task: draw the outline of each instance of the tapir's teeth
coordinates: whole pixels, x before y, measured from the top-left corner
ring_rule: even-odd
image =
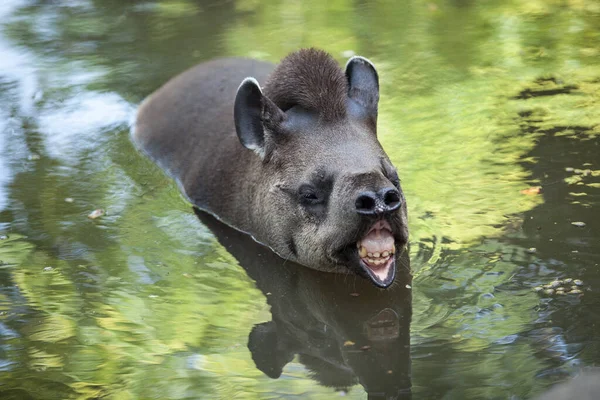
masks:
[[[380,248],[376,251],[370,252],[367,250],[368,246],[363,245],[362,241],[357,242],[358,255],[369,267],[377,270],[383,266],[388,264],[393,255],[395,254],[396,250],[395,244],[392,244],[392,247],[384,250]]]
[[[359,255],[361,258],[365,258],[367,255],[367,251],[365,247],[360,247],[359,254]]]

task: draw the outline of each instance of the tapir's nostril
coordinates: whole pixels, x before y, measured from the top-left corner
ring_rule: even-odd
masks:
[[[355,202],[356,209],[359,214],[366,215],[380,215],[392,212],[398,209],[401,204],[401,199],[399,191],[394,188],[384,188],[377,193],[369,191],[367,192],[362,192],[357,198]]]
[[[395,188],[386,188],[381,191],[381,196],[386,207],[388,211],[393,211],[399,208],[401,204],[401,201],[399,191]]]
[[[377,204],[377,200],[375,192],[362,192],[357,198],[355,202],[356,209],[359,214],[372,215],[376,213]]]

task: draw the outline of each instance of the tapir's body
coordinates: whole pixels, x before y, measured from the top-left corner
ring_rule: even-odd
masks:
[[[136,145],[171,175],[191,202],[234,228],[248,233],[283,257],[314,269],[342,273],[353,272],[370,279],[379,287],[388,287],[394,281],[396,248],[402,249],[407,242],[406,207],[396,171],[377,140],[376,131],[379,80],[374,66],[365,58],[355,57],[348,62],[345,73],[333,58],[320,50],[309,49],[290,54],[278,65],[246,59],[222,59],[200,64],[168,82],[141,104],[132,140]]]
[[[217,60],[198,65],[170,81],[142,104],[139,111],[135,139],[140,147],[180,184],[190,201],[202,209],[206,209],[227,222],[238,221],[236,228],[249,233],[249,214],[235,202],[242,192],[255,196],[254,189],[257,183],[251,174],[245,174],[243,170],[257,170],[261,163],[260,159],[240,145],[233,122],[233,108],[236,91],[244,77],[253,76],[262,83],[274,68],[273,64],[252,60],[231,58]],[[242,174],[246,179],[239,179]]]

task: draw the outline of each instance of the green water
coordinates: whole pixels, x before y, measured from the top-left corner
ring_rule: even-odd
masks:
[[[367,398],[364,387],[387,374],[404,389],[412,384],[412,399],[527,399],[600,360],[600,8],[598,1],[348,1],[240,1],[2,0],[0,9],[0,399],[158,399]],[[170,181],[155,165],[138,154],[129,141],[129,123],[140,101],[172,76],[197,63],[218,56],[247,56],[275,62],[292,50],[309,46],[323,47],[343,63],[352,53],[366,56],[377,65],[381,81],[380,138],[399,171],[409,208],[412,288],[376,296],[361,281],[336,279],[305,271],[269,268],[277,263],[247,241],[228,242],[201,222]],[[583,280],[580,294],[537,294],[534,287],[567,278]],[[274,380],[255,366],[277,353],[283,342],[291,360]],[[262,348],[248,348],[249,334],[264,329],[267,333]],[[105,209],[107,214],[93,221],[86,216],[95,209]],[[540,194],[520,193],[533,185],[543,187]],[[387,394],[385,387],[371,390],[372,397]],[[268,328],[277,327],[280,336],[269,336]],[[383,317],[386,328],[372,328]]]

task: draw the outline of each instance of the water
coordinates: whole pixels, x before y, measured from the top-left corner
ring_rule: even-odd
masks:
[[[185,398],[359,398],[395,395],[406,398],[409,385],[414,399],[527,399],[600,360],[600,271],[600,96],[600,6],[597,2],[493,1],[352,2],[160,1],[73,0],[67,1],[4,0],[0,6],[0,397],[4,399]],[[209,220],[200,221],[169,179],[133,148],[128,139],[129,123],[139,102],[169,78],[198,62],[219,56],[247,56],[275,62],[289,52],[303,46],[321,46],[342,62],[354,53],[369,57],[378,67],[381,79],[380,140],[398,167],[409,206],[413,279],[379,296],[359,279],[342,279],[279,265],[269,254]],[[538,294],[532,288],[566,278],[582,280],[581,294]],[[107,212],[95,221],[86,216],[97,208]]]

